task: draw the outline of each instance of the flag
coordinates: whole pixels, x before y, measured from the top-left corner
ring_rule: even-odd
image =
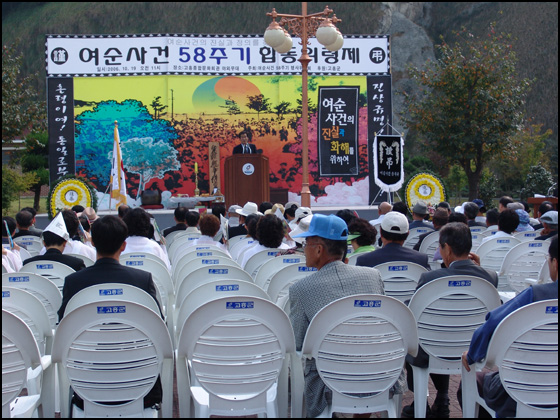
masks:
[[[122,156],[120,146],[120,140],[117,121],[115,121],[114,136],[114,143],[112,163],[111,174],[111,198],[116,200],[116,209],[122,204],[127,204],[126,185],[123,162],[122,161]]]

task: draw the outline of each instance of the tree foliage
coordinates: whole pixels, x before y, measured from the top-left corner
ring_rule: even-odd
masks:
[[[36,84],[37,74],[33,74],[29,76],[22,76],[21,70],[23,59],[23,55],[17,53],[17,45],[3,45],[2,60],[2,142],[10,141],[20,136],[27,130],[32,128],[38,130],[46,128],[46,123],[45,102],[39,99],[37,92]]]
[[[252,96],[248,95],[247,97],[248,101],[246,105],[250,109],[256,111],[259,119],[260,119],[260,112],[270,112],[270,98],[265,98],[263,94],[258,95]]]
[[[439,58],[424,69],[410,68],[411,78],[422,87],[418,95],[405,94],[405,107],[409,113],[402,115],[405,125],[419,134],[424,145],[447,159],[449,164],[458,164],[465,172],[469,185],[469,200],[476,199],[483,169],[492,158],[498,156],[505,157],[512,153],[512,136],[522,128],[524,102],[531,82],[527,79],[519,80],[516,76],[516,66],[517,60],[508,35],[496,34],[492,26],[486,39],[477,39],[464,29],[456,34],[459,40],[452,46],[443,41],[437,48]]]
[[[27,135],[25,141],[25,149],[21,155],[21,167],[24,172],[34,174],[36,178],[36,182],[29,188],[34,194],[34,202],[33,206],[35,210],[40,211],[40,201],[41,187],[44,185],[49,185],[49,173],[48,150],[48,135],[47,131],[35,131]]]
[[[2,165],[2,209],[3,215],[6,215],[10,208],[10,204],[18,199],[22,192],[28,191],[31,186],[36,182],[36,178],[33,173],[23,174],[19,173],[15,170],[5,165]]]

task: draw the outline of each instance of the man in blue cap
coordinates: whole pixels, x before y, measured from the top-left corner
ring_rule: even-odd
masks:
[[[340,298],[356,294],[384,294],[383,284],[378,270],[370,267],[358,267],[345,264],[347,247],[348,229],[344,220],[334,215],[327,216],[320,214],[316,214],[311,221],[308,231],[294,236],[298,238],[305,238],[303,246],[307,266],[319,270],[293,284],[289,289],[290,309],[290,319],[294,330],[297,350],[301,350],[305,335],[311,320],[319,310],[328,304]],[[319,377],[314,360],[306,361],[305,374],[305,397],[307,413],[307,417],[317,417],[326,407],[330,391]]]

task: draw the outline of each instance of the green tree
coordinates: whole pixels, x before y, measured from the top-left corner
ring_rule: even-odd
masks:
[[[37,93],[37,73],[24,77],[21,73],[23,59],[23,55],[17,53],[17,45],[4,45],[2,56],[2,143],[8,142],[22,135],[23,132],[32,128],[36,130],[40,130],[46,128],[46,123],[45,102],[40,100]]]
[[[547,195],[548,191],[554,184],[553,178],[549,171],[541,166],[532,166],[530,170],[526,177],[525,183],[525,187],[521,189],[520,195],[522,199],[526,199],[533,196],[534,194]]]
[[[246,104],[248,108],[256,111],[258,115],[258,120],[260,120],[260,112],[270,112],[270,98],[265,98],[263,94],[253,96],[247,95],[248,102]]]
[[[19,173],[15,170],[4,165],[2,165],[2,211],[3,215],[7,215],[10,208],[10,204],[18,199],[21,193],[28,190],[36,181],[35,175],[33,173],[23,174]]]
[[[516,75],[517,60],[508,35],[497,35],[491,25],[487,38],[477,39],[464,29],[456,34],[459,40],[453,47],[442,40],[442,44],[436,46],[439,58],[424,69],[410,68],[411,79],[422,86],[418,95],[404,93],[407,112],[402,114],[405,125],[420,135],[420,140],[427,148],[435,151],[450,163],[460,165],[467,175],[469,190],[469,201],[477,197],[483,169],[492,158],[505,155],[512,150],[512,136],[522,128],[525,99],[531,82],[527,79],[519,80]]]
[[[155,120],[159,119],[167,114],[166,112],[162,112],[168,107],[167,105],[163,105],[160,100],[162,96],[156,96],[150,105],[153,108],[154,112],[154,118]]]
[[[48,133],[44,131],[39,132],[35,131],[26,136],[26,147],[21,156],[21,166],[24,173],[34,174],[36,181],[30,188],[34,195],[34,202],[33,206],[38,212],[40,209],[40,200],[41,186],[49,184],[48,146]]]

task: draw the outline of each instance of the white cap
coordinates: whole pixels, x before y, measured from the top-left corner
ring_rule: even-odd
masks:
[[[384,231],[388,233],[405,234],[409,232],[409,224],[408,220],[405,215],[399,212],[391,211],[385,215],[381,223],[381,227]]]
[[[299,225],[298,223],[295,227],[289,234],[292,239],[298,243],[302,244],[305,238],[304,237],[294,238],[294,236],[308,231],[313,215],[309,215],[300,220]]]
[[[69,238],[69,234],[66,227],[63,217],[62,212],[59,212],[55,218],[51,222],[44,230],[52,233],[62,238],[67,241]]]
[[[296,222],[299,221],[305,217],[306,217],[313,214],[310,208],[308,207],[300,207],[296,209],[295,213],[295,217],[294,219]]]

